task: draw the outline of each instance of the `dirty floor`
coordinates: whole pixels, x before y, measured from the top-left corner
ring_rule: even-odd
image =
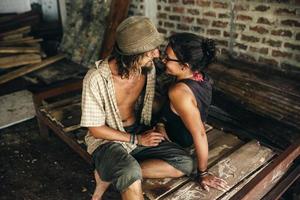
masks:
[[[48,142],[40,138],[36,120],[34,119],[0,130],[0,200],[19,200],[23,199],[30,200],[48,199],[46,200],[86,199],[90,199],[94,186],[94,181],[92,175],[92,168],[87,164],[65,144],[53,135]]]

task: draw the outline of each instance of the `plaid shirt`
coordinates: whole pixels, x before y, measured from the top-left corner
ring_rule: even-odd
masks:
[[[96,68],[93,68],[88,71],[83,81],[82,102],[82,106],[81,127],[98,127],[104,125],[106,125],[112,128],[120,131],[125,132],[124,129],[119,111],[117,106],[115,93],[111,71],[108,64],[108,59],[96,61]],[[146,88],[141,116],[140,123],[147,125],[150,125],[151,121],[152,109],[152,105],[154,96],[155,82],[155,68],[153,65],[152,71],[148,73],[147,77],[147,81]],[[88,147],[87,151],[91,154],[98,146],[108,142],[108,140],[100,139],[95,138],[88,132],[85,138],[86,143]],[[129,154],[132,150],[137,146],[126,142],[122,142],[116,141],[122,144],[124,148],[128,151]]]

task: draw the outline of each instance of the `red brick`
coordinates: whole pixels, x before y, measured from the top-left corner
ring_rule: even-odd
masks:
[[[282,26],[283,25],[290,26],[294,27],[292,26],[299,27],[300,27],[300,21],[298,20],[299,21],[295,20],[285,20],[281,21]]]
[[[213,8],[224,8],[224,9],[228,7],[228,4],[223,2],[213,2]]]
[[[238,15],[237,18],[237,20],[246,21],[252,21],[252,17],[245,15]]]
[[[222,40],[214,39],[214,40],[216,43],[218,47],[219,45],[227,47],[228,45],[228,41],[226,40]]]
[[[259,42],[260,39],[254,36],[249,36],[242,34],[241,40],[249,42]]]
[[[257,21],[257,23],[271,25],[274,23],[272,22],[270,22],[270,20],[266,18],[262,17],[260,17]]]
[[[238,59],[246,61],[251,63],[255,63],[256,61],[256,59],[252,56],[251,56],[247,54],[241,53],[238,55]]]
[[[220,13],[218,17],[221,18],[230,18],[229,14],[225,13]]]
[[[194,17],[183,16],[182,18],[182,22],[187,23],[192,23],[194,21]]]
[[[180,21],[180,16],[176,15],[171,15],[170,14],[169,19],[175,21]]]
[[[259,11],[264,12],[270,9],[270,6],[262,5],[257,6],[255,7],[255,11]]]
[[[267,55],[268,53],[268,48],[258,48],[250,46],[249,49],[251,52],[264,54]]]
[[[208,35],[220,35],[221,33],[221,31],[220,30],[212,29],[208,29],[207,32]]]
[[[228,22],[217,21],[213,21],[212,26],[214,27],[223,28],[227,27],[228,23]]]
[[[226,31],[224,31],[223,36],[226,37],[230,37],[230,33]],[[233,33],[233,36],[231,37],[236,38],[238,37],[238,34],[237,33]]]
[[[174,23],[169,22],[165,22],[164,25],[165,27],[169,28],[173,28],[174,27]]]
[[[184,13],[185,10],[184,9],[186,8],[182,7],[173,7],[173,12],[178,13]]]
[[[275,57],[292,58],[290,57],[292,57],[292,53],[284,52],[277,50],[273,50],[272,52],[272,56]]]
[[[236,30],[243,30],[241,31],[245,30],[246,26],[247,25],[241,24],[235,24]]]
[[[193,32],[204,33],[204,31],[205,29],[200,26],[195,26],[191,27],[191,29]]]
[[[237,11],[245,11],[249,10],[249,5],[247,4],[235,4],[234,6],[234,10]]]
[[[167,32],[167,30],[163,28],[160,28],[159,26],[158,31],[161,33],[166,34]]]
[[[264,34],[269,32],[268,29],[265,28],[260,26],[253,26],[255,27],[250,27],[250,30],[257,32],[257,33]]]
[[[292,10],[285,8],[280,8],[274,11],[276,12],[273,12],[277,15],[296,15],[296,9],[290,9]]]
[[[202,7],[209,7],[211,2],[210,1],[200,0],[196,0],[196,4]]]
[[[295,58],[300,64],[300,54],[296,54],[295,57]]]
[[[234,45],[234,47],[238,47],[237,48],[242,50],[246,50],[248,46],[240,43],[235,42]]]
[[[159,13],[157,17],[160,19],[167,19],[167,14],[165,13]]]
[[[267,40],[264,38],[262,43],[269,44],[269,46],[274,47],[281,47],[282,42],[281,41],[277,41],[270,39]]]
[[[178,24],[177,27],[177,29],[186,31],[189,30],[189,26],[185,24]]]
[[[297,33],[296,38],[296,40],[300,40],[300,33]]]
[[[278,36],[291,37],[292,36],[292,32],[288,30],[285,30],[282,29],[278,30],[274,30],[270,33],[273,35]]]
[[[200,13],[198,9],[188,9],[187,12],[192,15],[199,15]]]
[[[204,18],[200,19],[198,17],[197,22],[197,24],[202,25],[209,25],[210,24],[210,20],[206,19],[202,19]]]
[[[284,44],[284,47],[294,50],[296,50],[300,51],[300,45],[292,44],[287,42],[287,43]]]
[[[187,5],[188,4],[195,4],[195,0],[183,0],[183,2],[182,0],[183,4]]]
[[[212,11],[209,11],[202,14],[205,16],[216,17],[216,13]]]
[[[278,66],[278,62],[276,60],[262,57],[260,57],[258,61],[258,62],[269,65],[274,66]]]

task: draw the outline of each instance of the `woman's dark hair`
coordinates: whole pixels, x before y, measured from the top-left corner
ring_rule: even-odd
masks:
[[[194,34],[190,33],[176,33],[169,38],[169,42],[168,46],[170,46],[174,52],[177,58],[183,63],[188,63],[190,66],[192,71],[202,71],[205,67],[206,69],[207,65],[211,63],[215,56],[215,44],[213,40],[209,39],[202,38]]]
[[[118,47],[117,44],[115,44],[111,55],[109,59],[110,60],[115,58],[118,66],[118,73],[121,77],[122,78],[129,78],[129,75],[132,73],[142,73],[142,70],[140,66],[140,62],[143,58],[144,57],[144,53],[139,54],[135,55],[123,55],[121,51]]]

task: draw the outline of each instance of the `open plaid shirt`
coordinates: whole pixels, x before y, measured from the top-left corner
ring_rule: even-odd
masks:
[[[96,127],[106,125],[114,129],[124,132],[124,129],[119,111],[117,106],[116,99],[115,91],[113,83],[112,74],[108,64],[108,59],[96,61],[96,67],[94,67],[88,71],[83,81],[82,102],[82,106],[81,127]],[[152,69],[147,75],[147,79],[146,88],[141,116],[140,123],[147,125],[150,125],[151,121],[152,109],[152,105],[154,96],[155,82],[155,68],[154,65]],[[98,146],[108,142],[108,140],[100,139],[95,138],[88,132],[85,138],[86,143],[88,147],[87,151],[91,154]],[[129,154],[132,150],[137,146],[126,142],[120,142]]]

